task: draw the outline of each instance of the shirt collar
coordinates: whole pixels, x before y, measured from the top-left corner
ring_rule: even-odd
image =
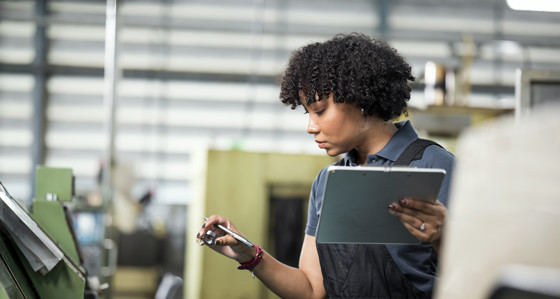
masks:
[[[378,153],[374,154],[368,155],[367,159],[368,165],[372,160],[376,160],[380,157],[395,162],[402,153],[406,147],[419,137],[418,135],[412,126],[409,120],[401,122],[395,123],[398,130],[391,138],[389,141]],[[352,166],[356,165],[356,154],[355,150],[351,150],[345,154],[344,161],[344,165],[348,166]]]

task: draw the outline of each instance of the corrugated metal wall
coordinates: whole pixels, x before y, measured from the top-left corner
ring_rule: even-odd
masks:
[[[123,72],[117,88],[116,161],[133,164],[138,179],[133,192],[138,196],[149,188],[155,188],[156,201],[165,204],[189,204],[190,157],[193,150],[203,147],[221,149],[238,148],[254,151],[269,151],[322,154],[305,133],[306,117],[279,104],[277,80],[292,50],[309,42],[324,40],[339,32],[359,31],[386,39],[410,60],[417,78],[421,79],[426,61],[436,61],[452,68],[461,68],[468,45],[465,41],[472,40],[472,65],[470,69],[471,104],[495,107],[513,107],[514,69],[525,66],[554,69],[560,68],[560,18],[557,13],[515,12],[511,10],[501,1],[278,1],[119,1],[118,61]],[[30,201],[34,150],[41,141],[34,138],[38,127],[44,129],[44,163],[53,166],[74,168],[78,191],[95,188],[97,171],[104,156],[103,74],[105,25],[105,1],[0,1],[0,176],[16,198]],[[412,104],[423,104],[422,80],[414,90]],[[33,110],[38,100],[44,104],[44,114]],[[42,54],[45,61],[37,60]]]

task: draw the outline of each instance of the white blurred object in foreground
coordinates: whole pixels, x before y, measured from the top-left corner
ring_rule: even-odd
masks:
[[[534,111],[529,118],[515,124],[513,118],[501,119],[487,125],[475,127],[464,132],[458,142],[458,160],[452,184],[448,221],[445,228],[440,264],[440,279],[436,287],[435,298],[475,298],[496,298],[495,289],[506,281],[512,281],[505,272],[513,266],[531,268],[531,271],[521,271],[526,283],[519,288],[539,290],[560,298],[560,224],[560,126],[558,122],[560,106],[549,106]]]

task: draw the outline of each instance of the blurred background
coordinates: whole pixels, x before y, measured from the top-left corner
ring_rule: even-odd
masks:
[[[172,0],[80,1],[12,1],[0,0],[0,180],[22,205],[29,208],[35,197],[36,165],[73,169],[75,194],[73,214],[78,240],[93,258],[87,266],[92,273],[101,275],[106,266],[99,259],[107,248],[118,248],[116,270],[121,287],[112,293],[117,297],[143,298],[154,293],[165,272],[185,278],[189,209],[198,203],[196,182],[200,175],[200,153],[210,150],[324,156],[306,132],[307,119],[301,110],[292,111],[279,102],[277,80],[293,50],[311,42],[325,40],[337,33],[361,32],[387,41],[410,62],[415,76],[409,117],[422,136],[433,138],[455,153],[457,136],[465,129],[494,118],[514,113],[516,102],[516,69],[560,70],[560,12],[516,10],[515,1],[495,0],[360,0],[338,1],[329,0],[181,1]],[[143,289],[126,285],[130,280],[154,281]],[[272,191],[278,199],[286,196],[284,191]],[[116,241],[112,246],[103,243],[107,237]]]

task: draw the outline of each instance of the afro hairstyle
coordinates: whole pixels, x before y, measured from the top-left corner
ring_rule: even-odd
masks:
[[[329,97],[332,92],[335,103],[340,103],[344,102],[356,105],[363,110],[365,115],[374,115],[384,120],[392,120],[407,112],[407,103],[410,98],[411,89],[409,82],[415,79],[411,72],[411,67],[397,51],[386,43],[359,33],[339,34],[324,42],[309,44],[293,52],[290,58],[286,69],[280,80],[281,89],[280,98],[285,105],[291,105],[292,110],[301,104],[299,95],[302,91],[307,104]]]

